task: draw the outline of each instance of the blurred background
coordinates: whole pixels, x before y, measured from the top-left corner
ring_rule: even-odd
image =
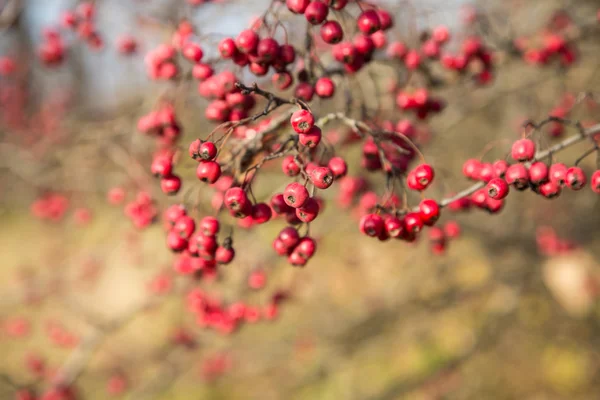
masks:
[[[197,283],[174,276],[161,222],[143,230],[136,229],[120,207],[105,200],[112,188],[123,187],[127,203],[141,190],[157,191],[148,169],[153,143],[136,130],[137,119],[164,97],[172,98],[184,131],[182,149],[193,139],[205,137],[216,126],[204,118],[205,101],[197,96],[196,85],[151,82],[145,74],[144,53],[169,40],[179,20],[186,18],[196,29],[196,36],[217,71],[231,65],[217,59],[216,45],[222,38],[239,33],[268,8],[270,1],[222,1],[193,6],[182,0],[98,0],[96,23],[105,45],[96,51],[69,38],[68,59],[58,68],[47,68],[36,59],[36,50],[44,41],[42,32],[59,24],[62,13],[78,4],[69,0],[0,0],[0,55],[17,59],[17,77],[0,76],[0,328],[0,399],[12,399],[18,387],[46,388],[57,374],[70,374],[82,398],[231,399],[597,399],[600,395],[600,249],[598,196],[587,188],[550,201],[528,193],[512,193],[499,216],[477,210],[443,214],[441,224],[461,227],[459,236],[449,241],[445,253],[437,254],[425,238],[413,244],[371,241],[358,232],[355,210],[343,210],[336,202],[337,187],[330,190],[323,215],[311,225],[311,232],[319,241],[319,252],[304,269],[293,268],[275,256],[270,243],[284,225],[283,221],[236,234],[236,259],[216,281]],[[439,174],[430,194],[438,199],[470,185],[460,173],[464,160],[484,154],[488,161],[505,156],[525,119],[541,121],[562,104],[570,104],[568,118],[586,123],[599,122],[594,95],[600,88],[598,1],[510,0],[453,1],[403,0],[385,2],[397,20],[387,36],[416,46],[421,31],[443,23],[456,35],[449,48],[457,48],[472,28],[464,27],[465,14],[474,10],[487,18],[483,35],[498,42],[498,64],[493,84],[479,88],[462,81],[432,91],[448,102],[445,111],[421,126],[421,150]],[[242,300],[257,307],[282,290],[289,296],[276,319],[245,326],[229,335],[200,328],[187,308],[186,293],[198,286],[227,302]],[[568,13],[576,25],[577,61],[571,66],[534,67],[501,51],[503,41],[522,37],[533,43],[559,9]],[[287,182],[276,163],[257,178],[257,197],[265,199]],[[357,83],[371,72],[383,92],[396,77],[393,68],[376,66],[356,76]],[[51,216],[36,219],[33,204],[49,194],[60,196]],[[556,155],[554,159],[571,165],[590,145],[582,143]],[[125,34],[136,37],[138,52],[127,57],[114,49]],[[346,149],[352,176],[369,176],[359,165],[360,148]],[[315,100],[313,107],[320,116],[335,109],[344,99]],[[399,119],[393,95],[380,98],[386,118]],[[577,132],[568,126],[554,138],[550,131],[540,140],[548,145]],[[193,177],[193,160],[183,160],[176,166],[182,177]],[[240,71],[244,83],[269,84],[270,78],[256,78]],[[289,41],[302,40],[303,29],[288,28]],[[597,169],[594,155],[581,164],[587,172]],[[213,189],[205,189],[198,196],[210,204]],[[157,207],[170,202],[158,194]]]

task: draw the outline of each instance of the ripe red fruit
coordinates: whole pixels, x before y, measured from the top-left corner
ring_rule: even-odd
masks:
[[[549,171],[549,180],[555,183],[560,187],[564,186],[566,182],[566,174],[568,169],[566,165],[562,163],[555,163],[550,166]]]
[[[600,170],[596,170],[592,175],[591,180],[591,189],[596,193],[600,193]]]
[[[415,235],[422,229],[423,223],[419,213],[409,212],[404,217],[404,221],[405,231],[407,235],[408,233],[408,238],[413,235]]]
[[[451,239],[456,238],[460,235],[461,231],[460,226],[457,221],[448,221],[444,226],[444,232],[447,238]]]
[[[307,223],[312,221],[318,216],[319,210],[319,205],[317,201],[312,197],[311,197],[306,200],[302,206],[296,209],[296,215],[300,221]]]
[[[487,187],[487,193],[490,198],[498,200],[505,198],[509,192],[509,186],[505,180],[501,178],[493,178],[488,182]]]
[[[488,199],[489,198],[487,190],[484,188],[485,189],[480,189],[474,192],[471,196],[471,203],[477,207],[482,208],[486,208]]]
[[[239,51],[248,54],[252,54],[256,51],[259,41],[259,37],[257,33],[250,29],[245,29],[238,35],[235,41],[236,46]]]
[[[304,109],[300,109],[293,113],[290,120],[292,127],[296,133],[307,133],[314,125],[314,118],[313,114],[309,111]]]
[[[548,179],[548,166],[543,162],[539,161],[531,164],[529,168],[529,178],[531,183],[536,184],[540,184],[544,182]]]
[[[336,44],[340,42],[343,38],[344,34],[343,35],[343,30],[339,22],[331,20],[324,23],[321,27],[320,31],[321,37],[326,43],[331,44]]]
[[[211,184],[216,182],[221,175],[221,170],[220,166],[217,162],[213,161],[201,161],[198,165],[196,172],[197,177],[202,181],[206,182]]]
[[[479,172],[479,180],[480,180],[484,182],[488,182],[496,176],[492,164],[488,163],[482,163]]]
[[[326,189],[330,187],[334,180],[332,171],[327,167],[316,167],[311,171],[310,175],[310,179],[314,186],[320,189]]]
[[[310,0],[286,0],[286,4],[289,10],[293,12],[293,13],[302,14],[304,13],[310,2]]]
[[[464,176],[470,179],[474,180],[478,180],[481,167],[481,163],[479,160],[473,159],[467,159],[463,165],[462,172]]]
[[[560,185],[558,185],[556,181],[554,181],[550,180],[540,185],[538,189],[539,189],[539,193],[545,197],[550,199],[559,196],[562,190]]]
[[[321,129],[317,126],[313,126],[308,132],[299,134],[299,143],[309,148],[313,148],[317,146],[321,142],[322,133]]]
[[[315,84],[315,92],[319,97],[324,98],[329,98],[333,96],[335,91],[335,85],[333,81],[328,77],[320,77]]]
[[[200,158],[207,161],[212,160],[216,157],[217,153],[217,148],[216,146],[213,142],[208,141],[201,143],[201,144],[198,149],[198,154]]]
[[[200,222],[199,226],[199,230],[203,235],[208,236],[215,236],[219,232],[220,226],[219,220],[212,216],[208,216],[203,218]]]
[[[304,14],[308,22],[314,25],[321,24],[326,19],[329,10],[326,4],[318,0],[314,0],[309,3],[304,12]]]
[[[345,161],[340,157],[335,157],[331,158],[328,164],[329,169],[331,170],[335,178],[340,178],[346,175],[347,171],[347,165]]]
[[[251,214],[253,222],[258,224],[262,224],[268,222],[272,216],[272,212],[271,207],[265,203],[258,203],[253,205]]]
[[[278,58],[280,49],[279,45],[275,39],[268,37],[262,39],[258,42],[257,49],[257,54],[260,60],[265,63],[270,63]]]
[[[216,249],[215,256],[215,260],[218,264],[225,265],[230,263],[233,259],[235,255],[235,253],[234,249],[230,246],[220,246]]]
[[[382,30],[386,30],[393,26],[393,20],[390,14],[390,13],[385,10],[381,9],[377,9],[379,10],[376,10],[380,23],[380,29]]]
[[[284,191],[283,196],[285,203],[289,206],[294,208],[298,208],[303,206],[306,201],[309,197],[308,190],[302,184],[295,182],[288,184]]]
[[[250,207],[250,202],[245,192],[242,188],[238,187],[232,187],[225,192],[224,201],[225,206],[230,210],[236,212],[242,212],[246,210]]]
[[[425,199],[420,202],[419,207],[419,214],[423,224],[430,226],[434,225],[439,218],[440,214],[440,208],[438,204],[435,200],[431,199]]]
[[[533,159],[535,155],[536,148],[535,144],[532,140],[528,139],[521,139],[514,142],[512,146],[511,153],[512,158],[517,161],[521,162],[525,161],[529,161]]]
[[[226,59],[233,58],[234,56],[237,52],[237,48],[235,43],[233,39],[231,38],[226,38],[222,40],[221,40],[218,46],[218,49],[220,54],[222,58]]]
[[[294,252],[307,259],[309,259],[315,254],[316,250],[316,241],[308,236],[301,239],[300,240],[294,249]]]
[[[282,169],[284,173],[288,176],[292,177],[296,176],[300,173],[301,169],[300,165],[296,162],[295,156],[289,155],[284,158],[282,162]]]
[[[432,182],[435,176],[434,169],[428,164],[421,164],[414,168],[412,172],[414,175],[415,179],[422,188],[417,190],[423,190],[427,188]]]
[[[366,34],[371,34],[379,30],[381,26],[381,23],[377,11],[370,9],[371,10],[366,10],[362,12],[359,16],[357,20],[357,26],[360,31]]]
[[[194,43],[187,42],[189,43],[186,43],[183,49],[183,56],[189,60],[196,63],[200,61],[201,60],[203,56],[203,52],[200,46]]]
[[[359,224],[359,228],[362,233],[368,236],[373,237],[377,237],[381,235],[381,233],[384,229],[384,221],[382,217],[377,214],[365,214],[361,219]]]
[[[502,178],[504,177],[507,169],[508,169],[509,165],[507,161],[503,160],[496,160],[492,165],[494,171],[494,175],[497,177]]]
[[[177,219],[172,229],[186,239],[189,239],[194,232],[196,227],[195,222],[192,218],[186,215],[183,215]]]
[[[173,251],[178,252],[182,251],[188,247],[188,241],[184,238],[176,231],[170,231],[167,236],[167,247]]]
[[[314,88],[310,83],[306,82],[301,82],[297,84],[297,85],[294,92],[294,96],[306,102],[310,102],[312,99],[314,95]]]
[[[298,232],[295,228],[291,227],[285,227],[279,232],[278,238],[287,249],[290,249],[296,246],[300,239]]]
[[[335,10],[340,10],[344,8],[347,5],[348,1],[349,0],[326,0],[327,5],[329,6]]]
[[[529,174],[527,168],[522,164],[512,164],[507,170],[505,176],[506,181],[509,185],[513,185],[517,190],[526,190],[529,186]]]
[[[579,190],[583,188],[587,182],[587,178],[584,172],[581,168],[577,167],[572,167],[567,170],[565,177],[566,184],[570,189],[575,190]]]
[[[162,178],[160,182],[161,188],[164,194],[170,195],[174,195],[178,193],[181,187],[181,180],[178,176],[174,175],[170,175]]]
[[[151,172],[156,176],[163,177],[171,175],[172,169],[172,162],[171,157],[167,156],[159,156],[154,158],[151,167]]]
[[[280,214],[287,214],[293,211],[293,208],[287,205],[285,201],[282,193],[278,193],[278,194],[273,195],[270,201],[271,208],[272,208],[275,213]]]
[[[192,69],[192,76],[196,79],[203,81],[209,78],[214,75],[214,71],[212,68],[209,64],[204,64],[201,63],[194,65]]]
[[[394,216],[389,216],[384,219],[384,223],[385,229],[388,235],[393,238],[397,238],[401,236],[404,230],[404,225],[402,220]]]

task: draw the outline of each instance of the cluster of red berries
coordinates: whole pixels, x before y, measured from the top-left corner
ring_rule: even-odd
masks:
[[[174,152],[169,149],[160,149],[154,156],[151,165],[151,170],[152,174],[160,179],[161,190],[168,195],[173,195],[178,193],[181,187],[181,178],[173,173],[173,160],[175,155]]]
[[[124,210],[126,215],[132,222],[137,229],[142,229],[147,227],[154,222],[156,217],[158,214],[158,209],[150,195],[146,192],[139,192],[134,200],[126,205]]]
[[[31,206],[31,212],[33,216],[41,220],[46,220],[56,222],[62,220],[69,206],[69,199],[63,195],[55,193],[48,193],[33,202]]]
[[[211,328],[224,335],[230,334],[241,328],[244,323],[253,324],[263,320],[267,321],[275,319],[278,315],[280,305],[285,298],[283,294],[277,293],[271,297],[269,302],[263,306],[254,306],[241,302],[235,302],[228,305],[224,304],[216,297],[208,294],[199,289],[194,289],[187,294],[187,306],[190,311],[195,314],[197,324],[202,327]]]
[[[181,137],[182,130],[176,116],[174,107],[170,104],[165,104],[158,109],[152,111],[147,114],[140,117],[137,124],[137,129],[141,132],[150,135],[155,136],[161,144],[172,145]]]
[[[457,55],[444,54],[441,59],[441,63],[445,68],[463,73],[469,69],[469,67],[476,63],[480,64],[476,70],[475,81],[482,85],[490,83],[493,79],[493,59],[491,51],[485,46],[479,37],[472,36],[464,40],[461,47],[461,53]]]
[[[555,60],[559,60],[561,65],[567,67],[573,64],[577,59],[577,52],[575,46],[567,41],[564,37],[559,34],[553,33],[549,33],[543,36],[543,44],[541,48],[532,48],[525,38],[520,38],[514,41],[514,45],[522,54],[523,59],[530,64],[543,66],[549,64]]]
[[[220,228],[220,223],[217,218],[208,216],[201,219],[198,226],[193,218],[188,215],[186,209],[181,205],[172,205],[164,211],[164,220],[167,231],[167,246],[174,252],[182,253],[182,256],[175,261],[174,268],[178,273],[189,274],[206,270],[214,270],[218,264],[225,265],[230,263],[235,255],[231,237],[226,237],[219,246],[217,238]]]
[[[97,31],[93,21],[96,14],[96,8],[93,2],[87,1],[79,4],[74,11],[69,10],[64,12],[61,18],[62,25],[64,28],[76,31],[79,37],[87,43],[90,48],[95,49],[101,49],[103,46],[103,40]]]
[[[248,117],[249,113],[256,104],[256,100],[253,94],[244,94],[235,85],[238,80],[235,74],[226,70],[220,73],[213,75],[212,69],[209,70],[202,65],[196,65],[196,67],[201,66],[204,74],[200,80],[198,90],[201,96],[212,101],[207,106],[205,112],[205,117],[209,120],[215,122],[222,122],[231,121],[236,122]]]
[[[257,76],[263,76],[267,74],[271,66],[280,73],[285,71],[287,67],[295,61],[296,57],[296,53],[294,47],[288,44],[280,44],[272,37],[268,37],[260,38],[257,32],[252,29],[245,29],[235,38],[225,38],[219,43],[218,48],[221,57],[225,59],[230,59],[237,65],[242,67],[248,66],[250,72]]]
[[[419,119],[425,119],[432,113],[439,113],[445,108],[445,102],[441,99],[432,97],[426,88],[420,88],[411,93],[401,89],[397,94],[396,99],[396,104],[400,109],[405,111],[409,110],[414,112]]]

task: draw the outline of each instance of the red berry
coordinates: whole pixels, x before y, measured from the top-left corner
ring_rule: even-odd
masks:
[[[159,176],[163,177],[171,175],[172,169],[172,162],[171,157],[167,156],[159,156],[154,158],[151,167],[151,171],[155,176]]]
[[[285,203],[289,206],[294,208],[298,208],[303,206],[306,201],[309,197],[308,189],[299,183],[295,182],[287,185],[284,191],[283,196]]]
[[[561,186],[558,185],[556,181],[547,181],[539,186],[539,193],[545,197],[550,199],[559,196],[561,192]]]
[[[561,187],[565,186],[566,180],[566,174],[568,169],[566,165],[562,163],[555,163],[550,166],[549,171],[549,180],[554,183]]]
[[[217,162],[213,161],[201,161],[198,165],[196,172],[197,177],[202,181],[206,182],[211,184],[216,182],[221,175],[221,170],[220,166]]]
[[[423,223],[419,213],[409,212],[404,216],[404,220],[405,232],[409,235],[415,235],[422,229]]]
[[[321,129],[317,126],[313,126],[308,132],[299,134],[299,143],[309,148],[315,148],[321,142],[322,133]]]
[[[579,190],[583,188],[587,182],[587,178],[584,172],[581,168],[577,167],[572,167],[567,170],[565,177],[566,184],[570,189],[575,190]]]
[[[321,24],[326,19],[329,10],[326,4],[318,0],[314,0],[316,1],[311,1],[304,11],[304,14],[308,22],[314,25]]]
[[[420,164],[411,172],[415,174],[414,175],[416,180],[422,188],[421,190],[426,189],[432,182],[435,176],[434,169],[428,164]]]
[[[592,175],[591,180],[591,189],[596,193],[600,193],[600,170],[596,170]]]
[[[389,236],[393,238],[397,238],[401,236],[404,230],[404,225],[402,220],[398,218],[393,216],[385,217],[385,229]]]
[[[216,249],[215,256],[215,261],[219,264],[225,265],[230,263],[232,261],[235,256],[235,252],[233,248],[231,247],[220,246]]]
[[[548,167],[544,162],[538,161],[531,164],[529,168],[529,178],[531,183],[536,184],[540,184],[546,181],[548,177]]]
[[[292,177],[296,176],[300,173],[301,169],[300,165],[296,162],[295,156],[290,155],[285,157],[282,162],[282,169],[284,173],[288,176]]]
[[[528,139],[520,139],[513,143],[511,151],[511,155],[513,159],[520,162],[525,161],[529,161],[533,159],[535,155],[536,148],[535,144],[532,140]]]
[[[502,178],[504,177],[507,169],[508,169],[509,165],[507,161],[503,160],[497,160],[499,161],[495,161],[492,165],[494,171],[494,175],[497,177]]]
[[[320,77],[315,84],[315,92],[319,97],[324,98],[329,98],[333,96],[335,91],[335,84],[330,78],[326,77]]]
[[[509,186],[505,180],[501,178],[493,178],[488,182],[487,187],[487,193],[490,198],[498,200],[505,198],[509,192]]]
[[[173,251],[178,252],[183,251],[186,247],[187,249],[188,244],[187,240],[181,236],[178,232],[174,231],[170,231],[167,236],[167,247]]]
[[[203,52],[200,46],[194,43],[187,42],[185,45],[182,52],[185,58],[186,58],[191,61],[196,63],[200,61],[201,60],[203,56]]]
[[[434,225],[439,218],[440,214],[440,208],[438,204],[435,200],[429,199],[425,199],[420,202],[419,209],[419,213],[420,217],[424,224],[430,226]]]
[[[380,236],[385,227],[383,218],[377,214],[367,214],[362,217],[360,221],[359,226],[361,233],[371,237],[376,237]]]
[[[470,179],[474,180],[478,180],[481,167],[481,163],[479,160],[473,159],[468,159],[463,165],[462,172],[464,176]]]
[[[380,23],[380,29],[382,30],[386,30],[393,26],[393,20],[391,16],[387,11],[382,9],[377,9],[379,10],[376,10]]]
[[[190,216],[184,215],[177,219],[173,227],[173,231],[177,232],[179,234],[186,239],[189,239],[194,232],[196,227],[194,220]]]
[[[200,158],[207,161],[212,160],[216,157],[217,153],[217,148],[216,146],[213,142],[207,141],[200,144],[198,151],[198,154]]]
[[[482,163],[479,172],[479,180],[480,180],[484,182],[488,182],[496,176],[492,164],[488,163]]]
[[[181,187],[181,180],[178,176],[174,175],[170,175],[162,178],[160,183],[161,189],[165,194],[170,195],[174,195],[178,193]]]
[[[479,189],[471,195],[471,201],[476,207],[483,208],[487,208],[487,204],[489,196],[487,190],[483,189]]]
[[[214,217],[208,216],[203,218],[200,222],[199,226],[199,230],[203,235],[208,236],[215,236],[219,232],[220,226],[219,220]]]
[[[220,55],[225,59],[233,58],[234,56],[237,52],[237,48],[235,43],[233,39],[231,38],[225,38],[219,43],[218,48]]]
[[[267,222],[271,219],[272,215],[272,211],[270,207],[265,203],[258,203],[253,205],[251,214],[253,222],[258,224],[262,224]]]
[[[330,187],[334,180],[332,171],[327,167],[316,167],[311,171],[310,175],[310,179],[313,184],[316,187],[320,189],[326,189]]]
[[[505,176],[506,181],[509,185],[513,185],[517,190],[526,190],[529,186],[529,174],[527,168],[522,164],[512,164],[507,170]]]
[[[300,239],[298,232],[295,228],[291,227],[286,227],[281,230],[279,234],[277,239],[280,240],[286,249],[290,249],[296,246]]]
[[[347,5],[348,1],[349,0],[326,0],[326,2],[329,6],[335,10],[341,10]]]
[[[279,193],[272,196],[270,203],[271,207],[275,213],[280,214],[287,214],[293,211],[293,208],[287,205],[284,199],[283,194]]]
[[[336,21],[332,20],[324,23],[321,27],[320,31],[321,37],[326,43],[331,44],[336,44],[340,42],[343,38],[343,31],[341,25]]]
[[[238,187],[233,187],[228,189],[225,193],[224,202],[225,206],[230,210],[236,212],[242,212],[247,210],[251,205],[249,200],[245,192],[242,188]]]
[[[286,0],[286,4],[289,10],[295,13],[299,14],[303,14],[308,6],[310,2],[310,0]]]
[[[238,50],[244,53],[249,54],[255,53],[259,42],[259,38],[257,33],[250,29],[245,29],[238,35],[235,41],[236,46]]]
[[[335,157],[331,158],[328,164],[329,169],[331,170],[335,178],[340,178],[346,175],[347,171],[347,165],[345,161],[340,157]]]
[[[305,133],[309,132],[312,127],[313,129],[314,123],[314,117],[312,113],[307,110],[302,109],[293,113],[290,120],[292,127],[296,133]]]
[[[280,49],[279,45],[275,39],[269,37],[261,39],[258,43],[257,48],[257,54],[260,60],[265,63],[270,63],[277,59],[279,55]]]
[[[357,20],[357,25],[359,30],[366,34],[371,34],[379,30],[381,26],[381,22],[378,15],[377,11],[370,9],[371,10],[366,10],[362,12],[359,16]]]
[[[296,209],[296,215],[300,221],[307,223],[312,221],[318,216],[319,210],[319,205],[317,201],[312,197],[306,200],[302,206]]]
[[[450,238],[451,239],[456,238],[461,235],[460,234],[461,231],[460,226],[457,221],[448,221],[444,226],[444,230],[446,237]]]

